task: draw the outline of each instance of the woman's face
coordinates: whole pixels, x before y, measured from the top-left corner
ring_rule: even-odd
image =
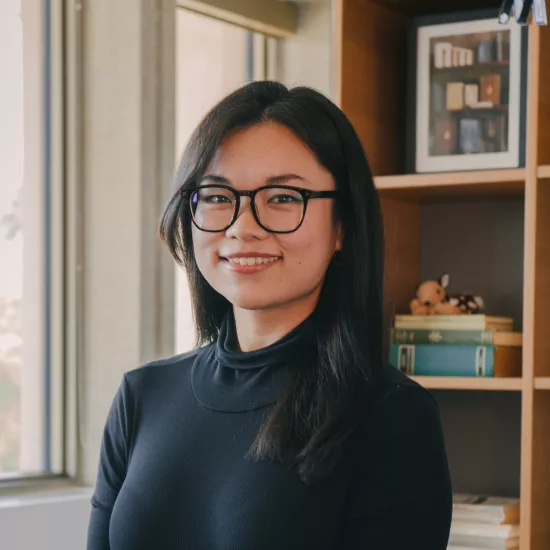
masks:
[[[251,310],[275,308],[290,306],[295,302],[316,303],[327,267],[334,253],[341,248],[341,227],[333,218],[333,199],[310,199],[302,225],[296,232],[285,234],[273,234],[262,228],[254,218],[248,197],[242,197],[239,214],[234,224],[223,232],[215,233],[204,232],[192,225],[194,253],[200,271],[212,287],[236,307]],[[253,190],[270,183],[276,176],[280,184],[301,187],[316,191],[335,190],[335,185],[331,174],[320,165],[311,151],[285,126],[273,123],[265,123],[233,134],[225,140],[209,166],[201,183],[203,185],[220,183],[220,178],[226,179],[226,184],[238,190]],[[250,257],[263,259],[251,261]]]

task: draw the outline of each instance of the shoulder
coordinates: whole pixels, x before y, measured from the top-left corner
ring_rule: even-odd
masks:
[[[436,446],[443,448],[443,432],[438,403],[429,391],[390,365],[386,365],[383,370],[373,393],[365,420],[362,440],[371,449],[379,445],[389,448],[405,450],[405,446],[411,446],[410,453],[415,452],[416,445],[422,443],[431,447]]]
[[[180,391],[190,385],[190,378],[193,365],[198,358],[207,358],[209,354],[213,353],[214,345],[209,345],[188,352],[153,360],[125,372],[120,383],[119,393],[123,393],[127,401],[141,401],[169,395],[171,391]]]
[[[361,432],[350,485],[348,515],[357,540],[366,548],[370,540],[385,541],[387,548],[421,547],[426,550],[446,548],[452,512],[452,486],[437,402],[428,391],[390,365],[382,374]]]
[[[427,484],[436,483],[440,488],[438,495],[448,506],[448,495],[450,491],[450,479],[443,428],[437,402],[430,392],[398,371],[390,365],[383,374],[359,432],[357,455],[358,476],[366,480],[371,488],[375,486],[382,491],[386,490],[391,486],[396,493],[400,489],[393,484],[398,483],[406,495],[423,493]]]
[[[378,395],[384,395],[397,388],[413,388],[422,390],[427,394],[427,390],[393,366],[387,362],[381,370],[377,380],[377,389]]]
[[[156,380],[164,379],[182,372],[190,368],[198,356],[204,353],[208,353],[210,346],[203,347],[187,352],[153,360],[145,363],[125,372],[124,377],[125,381],[132,386],[142,383],[150,383]]]
[[[411,379],[391,365],[388,364],[383,367],[372,395],[372,402],[370,408],[371,414],[376,414],[376,412],[385,409],[415,407],[426,408],[439,415],[439,410],[436,400],[430,392],[415,381]]]

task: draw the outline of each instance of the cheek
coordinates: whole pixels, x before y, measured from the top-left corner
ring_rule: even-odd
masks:
[[[306,264],[313,270],[325,270],[335,251],[336,231],[331,224],[318,222],[305,224],[296,233],[287,235],[281,235],[279,239],[281,243],[281,247],[285,250],[285,257],[290,265],[302,264]],[[317,222],[313,218],[311,222]]]
[[[199,268],[205,276],[209,269],[213,266],[213,261],[217,259],[216,251],[218,246],[218,242],[220,238],[219,234],[200,231],[193,227],[192,231],[193,247],[195,259]]]

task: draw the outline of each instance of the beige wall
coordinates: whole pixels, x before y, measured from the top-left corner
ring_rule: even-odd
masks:
[[[297,9],[294,3],[278,0],[177,0],[178,6],[197,11],[203,14],[272,36],[288,36],[296,32],[297,26]]]
[[[331,97],[331,31],[332,9],[330,0],[319,0],[313,3],[306,2],[299,5],[298,32],[293,36],[278,41],[278,65],[276,74],[278,79],[290,86],[301,85],[310,86]]]
[[[159,2],[137,2],[133,0],[96,0],[87,4],[84,20],[84,60],[83,144],[84,230],[83,368],[81,436],[81,470],[85,484],[94,485],[101,437],[108,409],[124,372],[136,368],[147,360],[173,353],[173,308],[174,278],[171,264],[156,238],[158,218],[167,195],[174,163],[174,88],[173,73],[174,27],[174,3],[167,0]]]

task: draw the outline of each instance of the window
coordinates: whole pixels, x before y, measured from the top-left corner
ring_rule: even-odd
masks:
[[[209,17],[178,8],[176,12],[176,159],[180,156],[191,133],[200,120],[213,105],[227,94],[249,81],[266,77],[266,50],[269,41],[264,36]],[[176,332],[176,352],[180,353],[192,349],[195,338],[188,287],[184,271],[178,267],[176,279],[177,283]]]
[[[0,71],[2,75],[0,90],[0,232],[0,479],[53,472],[60,468],[61,414],[60,384],[62,363],[56,355],[58,351],[60,289],[58,236],[62,226],[58,208],[60,201],[60,178],[54,181],[56,146],[53,136],[55,122],[52,97],[54,65],[49,25],[59,4],[54,0],[3,0],[0,10]]]

